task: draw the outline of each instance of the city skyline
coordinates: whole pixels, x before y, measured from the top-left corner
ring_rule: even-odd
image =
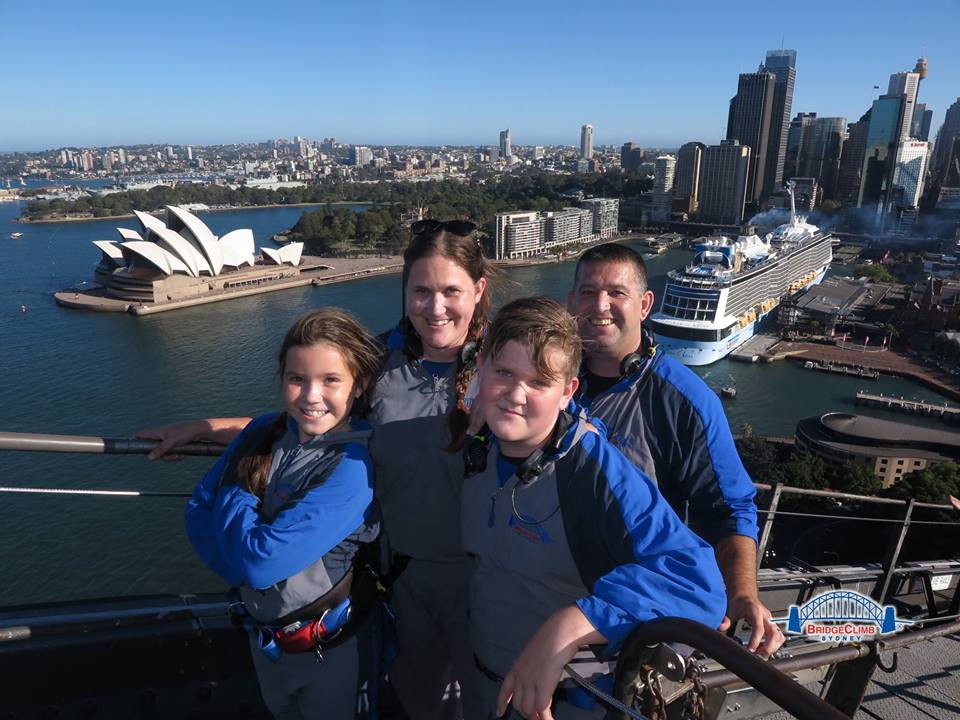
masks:
[[[360,9],[318,8],[302,2],[284,2],[268,15],[251,2],[190,4],[174,0],[160,14],[149,8],[78,6],[61,2],[0,7],[0,40],[7,51],[6,111],[0,119],[0,151],[38,151],[61,147],[97,147],[144,144],[207,145],[262,141],[283,136],[332,137],[357,145],[496,145],[499,131],[509,126],[514,146],[578,145],[581,125],[594,126],[594,147],[633,141],[644,147],[676,148],[689,140],[715,144],[725,136],[729,98],[736,92],[738,74],[756,72],[767,51],[781,46],[798,51],[792,111],[855,119],[871,106],[892,73],[909,70],[923,53],[931,68],[919,97],[933,112],[932,128],[939,127],[947,108],[960,96],[960,66],[951,36],[960,8],[953,0],[937,0],[912,16],[889,0],[872,3],[870,14],[821,2],[808,3],[803,17],[771,17],[764,4],[746,1],[733,10],[699,2],[694,10],[609,2],[585,29],[570,21],[577,6],[567,3],[484,6],[484,14],[509,17],[507,31],[477,33],[475,11],[430,2],[399,8],[384,2]],[[371,29],[368,34],[347,32],[358,24]]]

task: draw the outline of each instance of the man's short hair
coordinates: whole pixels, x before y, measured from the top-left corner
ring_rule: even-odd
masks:
[[[625,263],[631,265],[635,270],[638,284],[641,292],[645,292],[647,288],[647,271],[645,262],[640,254],[631,248],[620,243],[612,242],[593,246],[581,255],[576,265],[574,287],[575,289],[579,282],[579,274],[582,266],[586,263]]]

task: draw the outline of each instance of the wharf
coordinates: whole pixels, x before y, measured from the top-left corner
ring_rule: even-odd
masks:
[[[277,266],[260,266],[239,272],[252,276],[244,284],[224,289],[213,289],[199,296],[161,302],[140,302],[107,296],[102,286],[97,285],[92,289],[68,288],[54,294],[55,301],[63,307],[104,312],[126,312],[136,315],[146,315],[286,289],[311,285],[318,286],[337,283],[379,275],[400,273],[402,269],[402,259],[397,256],[369,258],[327,258],[305,255],[295,275],[261,281],[254,277],[257,271],[275,272]]]
[[[865,352],[861,345],[842,347],[833,343],[785,341],[781,340],[768,351],[771,354],[797,354],[803,350],[803,356],[795,359],[802,362],[807,360],[825,363],[839,363],[855,366],[859,366],[885,374],[908,378],[919,383],[952,400],[960,401],[960,384],[957,377],[939,369],[925,365],[915,358],[898,352],[876,348],[868,348]]]
[[[895,397],[869,393],[864,391],[857,391],[856,396],[856,402],[867,406],[878,407],[899,411],[908,414],[917,414],[940,417],[943,421],[960,422],[960,408],[950,406],[945,403],[941,405],[927,402],[904,399],[903,397]]]
[[[730,358],[737,361],[755,363],[759,358],[767,353],[771,347],[780,342],[777,337],[769,335],[755,335],[730,353]]]
[[[875,380],[879,379],[879,371],[868,369],[860,365],[854,366],[841,363],[827,362],[819,362],[808,360],[802,365],[806,369],[858,377]]]

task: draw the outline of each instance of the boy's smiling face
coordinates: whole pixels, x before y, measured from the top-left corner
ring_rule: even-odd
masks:
[[[567,379],[562,372],[565,362],[558,351],[548,351],[546,358],[551,368],[556,368],[555,377],[546,376],[538,370],[528,349],[516,340],[507,341],[495,356],[482,355],[479,370],[479,389],[478,400],[482,414],[492,433],[498,438],[502,453],[512,457],[525,457],[543,444],[549,437],[560,411],[566,407],[578,385],[577,377]]]

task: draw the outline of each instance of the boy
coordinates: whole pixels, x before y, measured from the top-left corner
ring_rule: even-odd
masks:
[[[545,298],[528,298],[510,303],[499,312],[485,339],[478,372],[479,390],[475,403],[486,428],[466,447],[467,473],[463,491],[462,524],[465,548],[477,558],[471,585],[471,636],[488,714],[504,715],[509,704],[524,717],[551,720],[554,694],[566,663],[573,659],[581,646],[606,644],[611,653],[638,623],[665,616],[687,617],[716,628],[724,614],[724,586],[711,547],[686,528],[657,491],[655,485],[583,418],[563,412],[577,388],[582,351],[576,323],[558,302]],[[553,706],[559,718],[593,716],[561,700]],[[591,674],[585,665],[578,664],[581,674]]]

